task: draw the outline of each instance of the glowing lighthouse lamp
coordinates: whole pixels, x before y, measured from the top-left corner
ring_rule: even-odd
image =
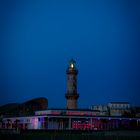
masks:
[[[70,65],[71,68],[74,68],[74,64],[72,62]]]

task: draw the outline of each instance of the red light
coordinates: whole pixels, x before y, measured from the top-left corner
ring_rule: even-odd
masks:
[[[79,115],[79,112],[75,112],[75,115]]]
[[[78,123],[78,130],[81,126],[80,123]]]
[[[73,122],[73,128],[76,129],[76,124],[77,123]]]

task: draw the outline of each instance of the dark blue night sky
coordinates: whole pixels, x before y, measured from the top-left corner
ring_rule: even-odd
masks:
[[[49,107],[66,107],[65,94],[67,90],[67,83],[66,70],[69,60],[73,57],[76,61],[77,67],[79,71],[78,80],[78,91],[80,94],[79,103],[79,107],[88,107],[93,104],[106,104],[112,101],[127,101],[134,105],[140,105],[140,0],[56,0],[5,0],[0,2],[0,9],[1,13],[0,18],[0,35],[1,35],[0,50],[0,105],[12,102],[23,102],[38,97],[46,97],[49,101]]]

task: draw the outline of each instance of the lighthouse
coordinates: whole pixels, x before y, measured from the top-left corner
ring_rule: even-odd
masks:
[[[76,63],[74,59],[71,59],[69,63],[69,65],[66,71],[67,77],[67,94],[66,92],[65,96],[67,100],[67,109],[77,109],[78,105],[77,106],[77,101],[79,97],[79,94],[77,92],[77,80],[78,70],[77,70],[75,65]]]

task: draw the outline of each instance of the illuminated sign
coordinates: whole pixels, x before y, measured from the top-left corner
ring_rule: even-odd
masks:
[[[97,116],[97,113],[96,112],[88,111],[72,111],[58,110],[48,110],[44,111],[37,111],[36,110],[35,115],[61,115],[76,116]]]

